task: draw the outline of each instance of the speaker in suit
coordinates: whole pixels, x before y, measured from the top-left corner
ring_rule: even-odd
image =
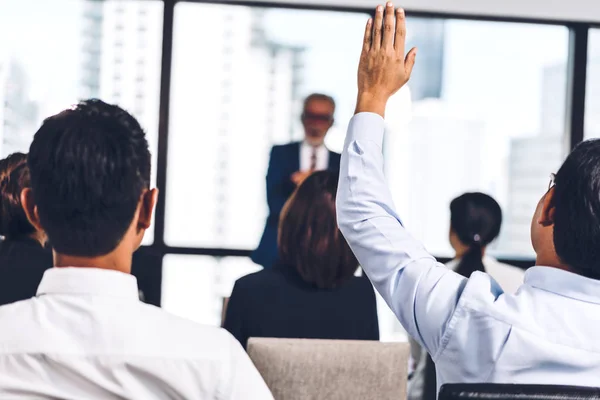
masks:
[[[266,268],[271,268],[277,260],[278,253],[277,246],[277,236],[279,217],[282,208],[297,186],[306,176],[317,170],[339,170],[340,162],[340,154],[328,150],[323,143],[326,135],[334,122],[335,102],[330,96],[319,94],[312,94],[305,99],[302,117],[302,122],[305,133],[305,140],[298,142],[274,146],[271,152],[266,182],[269,213],[263,234],[257,249],[253,252],[251,257],[254,262]]]
[[[277,259],[277,237],[279,217],[281,211],[285,203],[294,191],[296,186],[290,177],[296,172],[301,170],[300,165],[300,155],[304,142],[295,142],[290,144],[275,146],[272,148],[267,176],[267,200],[269,208],[269,214],[261,240],[258,247],[253,253],[251,258],[256,263],[266,268],[271,268]],[[328,160],[326,169],[339,171],[340,161],[340,154],[327,150]]]

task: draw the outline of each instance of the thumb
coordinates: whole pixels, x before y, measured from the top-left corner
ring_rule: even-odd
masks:
[[[417,52],[417,48],[415,47],[410,50],[406,57],[404,62],[406,75],[407,82],[410,78],[415,62]]]

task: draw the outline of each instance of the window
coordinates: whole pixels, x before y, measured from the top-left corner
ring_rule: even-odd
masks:
[[[54,0],[50,2],[41,2],[33,0],[5,0],[0,7],[0,103],[4,105],[0,113],[0,158],[16,151],[27,151],[34,134],[45,117],[69,107],[81,98],[99,97],[108,102],[116,102],[127,109],[133,109],[135,102],[135,87],[131,85],[139,68],[144,68],[146,105],[153,107],[152,112],[144,113],[140,121],[147,133],[152,153],[156,157],[158,118],[163,4],[159,1],[135,1],[122,2],[111,0],[101,2],[78,0]],[[116,3],[123,9],[143,7],[148,11],[145,22],[150,45],[144,50],[145,66],[136,66],[140,54],[123,53],[118,66],[116,61],[117,43],[122,42],[124,47],[130,47],[129,43],[136,40],[138,35],[129,36],[127,31],[121,32],[118,39],[114,29],[119,13]],[[39,35],[32,32],[44,32],[44,41],[39,41]],[[150,231],[145,243],[152,243],[152,236]],[[49,46],[43,43],[60,43],[60,46]],[[132,13],[130,17],[135,18],[138,13]]]
[[[507,257],[533,257],[529,235],[531,218],[539,199],[546,189],[550,173],[555,172],[566,153],[564,131],[565,122],[568,45],[568,30],[561,26],[455,20],[408,18],[408,43],[420,48],[413,77],[405,93],[400,92],[390,105],[386,117],[391,132],[386,139],[387,174],[399,213],[408,229],[425,243],[429,251],[438,256],[454,256],[448,240],[449,218],[449,204],[453,198],[467,191],[483,191],[496,198],[504,210],[504,222],[501,236],[490,252]],[[413,98],[409,108],[406,99],[408,90]]]
[[[587,74],[586,91],[585,124],[585,139],[594,138],[600,138],[600,29],[589,29],[588,46]]]
[[[224,299],[230,297],[235,281],[242,276],[258,271],[260,268],[245,257],[228,257],[220,258],[208,256],[180,255],[167,255],[163,261],[162,294],[162,307],[168,311],[180,316],[208,325],[221,326]]]
[[[359,55],[366,14],[257,8],[241,6],[178,3],[175,9],[169,144],[166,222],[165,239],[168,245],[181,246],[253,249],[258,243],[266,220],[265,175],[271,145],[301,138],[302,133],[299,121],[301,102],[304,96],[314,91],[329,93],[338,101],[336,124],[328,136],[328,145],[339,152],[348,120],[353,112],[355,97],[355,71]],[[224,26],[223,20],[236,21],[232,26]],[[226,31],[232,29],[232,35],[225,35]]]

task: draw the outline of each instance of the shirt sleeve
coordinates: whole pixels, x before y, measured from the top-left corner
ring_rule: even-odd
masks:
[[[443,348],[442,343],[467,280],[440,265],[424,248],[421,243],[412,237],[404,228],[395,210],[389,189],[386,184],[383,169],[382,145],[385,127],[383,118],[374,113],[359,113],[353,117],[350,123],[342,154],[337,201],[337,216],[340,229],[367,275],[409,334],[425,347],[433,357]]]

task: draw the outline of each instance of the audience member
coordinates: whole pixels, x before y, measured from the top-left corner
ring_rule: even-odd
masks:
[[[450,209],[451,215],[449,240],[456,254],[454,259],[445,266],[468,279],[474,271],[487,272],[506,292],[515,293],[522,284],[524,277],[524,271],[516,267],[501,263],[489,256],[485,255],[487,246],[497,238],[500,232],[502,221],[502,213],[500,205],[491,197],[482,193],[467,193],[458,197],[451,202]],[[420,345],[411,338],[411,349],[413,356],[418,362],[409,385],[408,400],[436,400],[437,388],[435,373],[435,367],[430,355],[421,349]]]
[[[44,248],[46,237],[44,232],[33,227],[29,222],[21,205],[21,190],[30,185],[29,171],[27,165],[27,156],[22,153],[15,153],[0,161],[0,234],[5,238],[0,244],[0,305],[6,304],[33,297],[45,271],[52,266],[52,253]]]
[[[338,183],[337,174],[329,171],[320,171],[309,176],[299,187],[286,204],[282,212],[279,232],[280,258],[276,267],[243,277],[236,282],[228,306],[224,325],[245,347],[248,337],[266,337],[379,340],[375,292],[367,278],[353,276],[359,265],[337,226],[335,211],[335,200]]]
[[[324,143],[325,136],[333,124],[334,120],[335,102],[332,97],[322,94],[312,94],[305,99],[303,112],[301,118],[304,129],[305,137],[303,141],[272,147],[266,181],[269,214],[263,234],[258,247],[253,253],[251,258],[256,263],[266,268],[272,267],[276,262],[278,253],[277,246],[277,232],[280,213],[283,206],[298,185],[311,173],[318,170],[329,170],[339,171],[340,155],[327,149]]]
[[[600,314],[600,140],[580,143],[567,158],[556,175],[555,182],[542,197],[536,208],[531,225],[532,244],[536,254],[536,265],[527,272],[524,283],[515,294],[504,291],[488,274],[477,272],[466,278],[442,266],[404,229],[396,212],[384,177],[382,147],[385,126],[383,117],[388,99],[408,81],[415,61],[416,48],[405,55],[405,13],[388,4],[384,15],[383,7],[377,7],[374,22],[368,22],[358,70],[358,96],[356,114],[350,123],[342,158],[338,198],[338,221],[341,229],[366,273],[408,332],[431,354],[436,366],[438,386],[450,382],[474,382],[552,384],[596,386],[600,372],[600,343],[597,339]]]
[[[144,132],[136,120],[121,108],[90,99],[45,120],[33,139],[28,159],[31,176],[31,188],[22,191],[23,206],[32,225],[48,234],[54,253],[54,267],[45,273],[35,298],[0,307],[0,357],[0,397],[105,399],[110,398],[147,399],[272,399],[262,379],[237,341],[224,330],[197,325],[139,301],[136,279],[130,275],[132,254],[139,246],[150,221],[158,193],[149,187],[151,158]]]

